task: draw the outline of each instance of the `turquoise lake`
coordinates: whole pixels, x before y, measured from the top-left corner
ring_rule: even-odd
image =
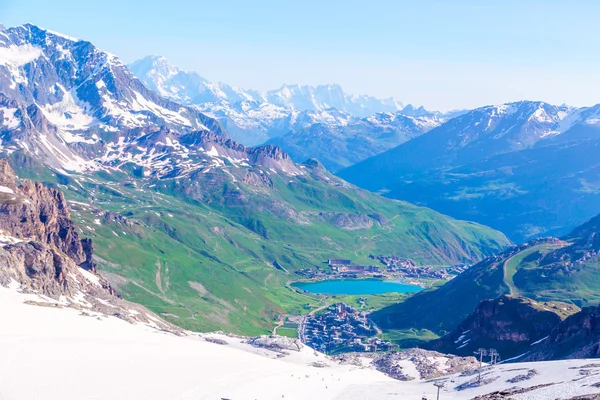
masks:
[[[392,292],[397,293],[414,293],[422,290],[420,286],[411,285],[396,281],[372,279],[356,280],[328,280],[317,282],[298,282],[292,283],[292,286],[313,293],[339,295],[337,294],[354,295],[370,295],[388,293]]]

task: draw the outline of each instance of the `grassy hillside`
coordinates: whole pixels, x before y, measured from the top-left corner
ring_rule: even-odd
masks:
[[[597,250],[590,242],[590,238],[596,238],[596,231],[590,230],[582,237],[568,236],[565,240],[551,239],[542,239],[512,248],[498,255],[484,260],[456,278],[437,289],[421,292],[401,303],[386,307],[374,314],[373,318],[385,329],[399,330],[412,328],[429,330],[438,334],[444,334],[454,329],[469,315],[473,312],[482,300],[493,299],[505,294],[525,297],[539,302],[558,301],[572,304],[582,307],[600,302],[600,263]]]
[[[421,264],[451,264],[479,259],[507,245],[507,240],[502,234],[477,224],[451,219],[428,209],[388,199],[351,187],[328,173],[318,165],[304,165],[310,173],[293,177],[272,173],[268,185],[255,185],[227,178],[227,172],[193,175],[188,178],[158,179],[136,177],[136,172],[102,171],[91,176],[67,175],[34,168],[21,169],[19,173],[58,187],[71,201],[72,215],[84,235],[93,239],[99,267],[123,296],[147,306],[172,322],[187,328],[201,331],[221,329],[238,333],[255,334],[269,332],[281,314],[298,314],[320,305],[320,298],[298,293],[286,285],[295,278],[294,271],[301,268],[327,268],[325,261],[330,258],[347,258],[359,263],[372,263],[369,254],[395,255],[414,259]]]

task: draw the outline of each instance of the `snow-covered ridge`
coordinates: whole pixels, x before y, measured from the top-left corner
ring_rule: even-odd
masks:
[[[82,41],[28,24],[3,30],[0,45],[0,81],[11,82],[8,93],[11,98],[24,104],[34,103],[43,110],[50,121],[61,129],[70,130],[80,130],[104,124],[125,128],[134,128],[163,123],[176,127],[202,129],[206,128],[198,120],[198,112],[161,98],[142,85],[116,56],[98,49],[88,42]]]
[[[448,132],[454,132],[455,137],[461,140],[453,145],[466,146],[476,141],[503,142],[508,143],[507,150],[517,150],[529,147],[544,139],[549,139],[562,134],[580,125],[587,125],[600,126],[600,120],[593,117],[596,113],[598,106],[577,108],[568,106],[557,106],[537,101],[523,101],[482,107],[470,111],[448,122]]]
[[[129,65],[132,72],[148,86],[162,95],[184,104],[198,104],[226,102],[231,105],[240,102],[256,102],[267,103],[290,110],[313,111],[335,108],[343,112],[359,117],[365,117],[377,112],[388,111],[400,111],[405,105],[393,99],[378,99],[371,96],[348,94],[344,92],[340,86],[335,84],[314,86],[303,85],[283,85],[281,88],[264,92],[242,89],[223,83],[212,83],[203,78],[196,72],[184,71],[173,65],[164,57],[154,55],[148,56]]]
[[[5,155],[19,150],[30,153],[44,163],[63,170],[80,172],[99,168],[97,161],[111,140],[118,142],[119,138],[113,134],[119,132],[130,141],[165,126],[176,134],[200,131],[224,135],[221,124],[196,109],[177,104],[158,95],[147,88],[134,76],[118,58],[95,47],[90,43],[46,30],[30,24],[0,31],[0,149]]]

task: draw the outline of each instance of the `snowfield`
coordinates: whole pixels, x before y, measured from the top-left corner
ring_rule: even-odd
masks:
[[[434,400],[436,391],[432,381],[396,381],[371,368],[337,364],[325,356],[305,347],[300,352],[288,351],[286,355],[250,346],[241,338],[217,334],[178,336],[156,330],[144,325],[133,325],[119,319],[68,308],[59,308],[25,304],[25,300],[41,299],[35,295],[18,293],[15,284],[9,288],[0,287],[0,314],[3,318],[0,334],[0,400],[101,400],[105,399],[182,400],[220,399],[243,400],[300,399],[321,400],[410,399],[421,400],[423,396]],[[499,365],[484,371],[483,377],[489,384],[460,391],[454,388],[476,379],[476,375],[443,377],[447,387],[441,393],[440,399],[468,399],[497,390],[515,387],[523,388],[557,382],[561,383],[510,396],[516,400],[567,399],[573,396],[600,392],[593,384],[600,382],[600,364],[588,359],[571,361]],[[209,343],[206,338],[217,339],[228,344]],[[407,364],[407,372],[416,370]]]

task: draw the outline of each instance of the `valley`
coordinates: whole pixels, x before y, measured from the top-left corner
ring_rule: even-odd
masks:
[[[597,214],[598,196],[593,189],[600,178],[598,173],[594,155],[598,147],[598,105],[580,108],[554,105],[542,102],[523,101],[512,103],[481,107],[454,118],[414,139],[338,172],[339,176],[352,183],[391,198],[401,199],[432,208],[457,218],[473,220],[504,232],[514,242],[519,243],[539,237],[563,235]]]
[[[0,398],[13,400],[60,399],[346,399],[429,398],[487,400],[586,400],[600,397],[600,301],[600,179],[597,156],[600,139],[600,105],[575,107],[528,100],[446,112],[431,111],[386,97],[347,93],[337,84],[285,84],[274,90],[242,89],[175,66],[159,55],[126,62],[91,43],[28,23],[6,28],[0,24],[0,305],[7,327],[0,335],[7,353],[0,357]]]
[[[231,139],[221,124],[196,108],[178,104],[147,89],[119,59],[84,41],[76,40],[30,25],[3,30],[2,42],[11,48],[39,48],[26,63],[15,66],[30,84],[17,85],[13,71],[0,65],[3,116],[15,107],[15,122],[1,127],[1,151],[21,178],[30,178],[61,190],[69,201],[79,232],[93,239],[98,267],[125,298],[143,304],[169,321],[186,329],[203,331],[226,330],[230,332],[252,334],[271,332],[280,315],[303,313],[305,305],[319,306],[285,286],[298,269],[318,268],[324,259],[343,258],[368,266],[370,254],[393,254],[425,265],[451,265],[479,260],[510,244],[503,234],[478,224],[452,219],[425,208],[384,198],[352,186],[328,172],[318,161],[312,159],[298,165],[277,146],[247,147]],[[50,106],[60,101],[69,106],[57,111]],[[77,115],[84,125],[64,122]]]

